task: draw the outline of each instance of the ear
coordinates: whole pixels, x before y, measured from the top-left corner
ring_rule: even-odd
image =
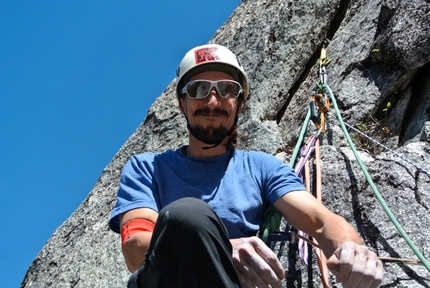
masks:
[[[186,97],[182,97],[178,99],[178,104],[181,114],[184,114],[185,116],[185,102],[184,98]]]
[[[238,105],[237,108],[237,115],[238,115],[242,112],[243,104],[243,100],[238,98],[237,105]]]

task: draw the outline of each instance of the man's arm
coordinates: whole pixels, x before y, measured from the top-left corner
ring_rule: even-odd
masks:
[[[132,272],[136,271],[140,266],[145,258],[145,254],[149,246],[152,236],[152,232],[142,232],[144,231],[133,234],[125,242],[122,248],[122,252],[129,271]],[[143,219],[151,221],[153,223],[155,223],[158,217],[158,213],[151,209],[145,208],[141,208],[137,209],[131,210],[119,215],[120,224],[121,232],[124,225],[129,221],[135,219]]]
[[[314,196],[308,192],[304,191],[294,191],[286,194],[275,202],[274,207],[278,209],[289,223],[296,228],[314,237],[318,242],[327,258],[331,256],[337,248],[341,246],[343,243],[351,241],[361,245],[361,241],[354,228],[341,217],[328,210],[324,205],[320,204]]]
[[[361,243],[359,238],[352,226],[347,223],[344,219],[330,212],[327,208],[322,205],[309,193],[305,191],[298,191],[296,192],[291,192],[280,198],[274,205],[293,226],[315,237],[322,248],[327,257],[333,254],[335,250],[343,244],[351,241],[357,244]],[[230,239],[233,247],[233,260],[243,287],[259,287],[269,284],[273,287],[282,287],[281,280],[285,277],[283,268],[275,253],[271,250],[257,237],[250,238]]]
[[[359,236],[353,227],[343,218],[329,211],[325,206],[318,202],[314,196],[305,191],[294,191],[286,194],[275,202],[274,206],[279,210],[290,224],[296,228],[314,237],[318,242],[324,253],[328,259],[328,267],[336,277],[338,282],[343,282],[344,287],[377,287],[382,282],[383,267],[376,254],[370,251],[364,246],[362,246]]]

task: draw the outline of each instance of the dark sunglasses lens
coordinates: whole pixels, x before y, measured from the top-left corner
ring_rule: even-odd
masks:
[[[240,87],[237,83],[228,81],[219,81],[217,84],[218,91],[222,97],[229,98],[236,98],[238,95],[240,91]]]
[[[192,81],[187,84],[186,87],[188,95],[192,98],[205,98],[208,94],[210,86],[210,82],[204,81]]]

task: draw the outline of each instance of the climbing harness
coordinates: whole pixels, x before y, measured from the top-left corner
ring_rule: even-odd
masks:
[[[430,264],[411,240],[392,213],[376,187],[361,159],[347,131],[346,126],[375,142],[429,176],[429,172],[401,155],[385,146],[349,125],[343,122],[336,100],[330,87],[326,84],[327,78],[327,67],[331,61],[327,58],[326,49],[328,42],[325,42],[321,50],[319,62],[319,82],[316,83],[316,91],[315,95],[311,97],[310,105],[300,132],[299,137],[291,158],[289,165],[291,168],[296,162],[297,156],[300,152],[300,157],[295,168],[296,175],[302,176],[304,169],[304,175],[309,174],[309,158],[313,151],[315,154],[315,178],[316,198],[321,202],[321,166],[319,156],[319,135],[325,131],[326,118],[336,116],[329,114],[331,100],[336,115],[346,139],[359,165],[375,196],[390,219],[398,231],[418,258],[419,260],[404,259],[400,258],[378,257],[382,262],[400,262],[404,264],[417,265],[423,265],[430,272]],[[288,231],[282,232],[278,231],[281,223],[282,216],[275,208],[271,208],[270,213],[266,213],[265,223],[261,226],[260,233],[261,237],[264,242],[279,241],[293,241],[297,238],[302,259],[306,259],[307,247],[304,243],[312,245],[315,249],[320,270],[320,277],[324,287],[329,287],[328,272],[324,256],[315,240],[310,240],[301,232]],[[310,119],[315,124],[317,131],[307,141],[305,145],[301,148],[306,133]],[[308,175],[304,180],[305,185],[310,192],[307,182],[309,184]]]

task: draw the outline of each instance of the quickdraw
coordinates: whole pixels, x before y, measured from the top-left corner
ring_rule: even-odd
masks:
[[[315,179],[315,186],[313,190],[315,191],[315,196],[320,203],[322,203],[322,168],[320,156],[320,141],[319,137],[321,133],[325,132],[325,119],[327,118],[330,107],[330,103],[329,98],[323,90],[322,93],[318,93],[311,97],[310,108],[309,106],[310,118],[315,125],[318,132],[313,134],[302,148],[301,157],[296,166],[295,171],[297,175],[301,176],[307,190],[312,192],[311,185],[310,156],[314,151],[314,163],[315,169],[314,173]],[[311,241],[313,244],[320,272],[320,279],[324,288],[330,287],[330,283],[326,257],[320,248],[316,240],[312,239]],[[319,76],[321,85],[325,85],[327,80],[327,74],[326,67],[330,62],[326,56],[326,50],[327,42],[325,42],[321,51],[319,65]],[[300,231],[298,233],[299,239],[298,243],[299,251],[302,260],[307,266],[308,252],[308,247],[305,240],[307,235]],[[320,85],[317,84],[317,92]]]
[[[324,97],[322,94],[317,94],[313,96],[312,96],[310,104],[311,118],[318,130],[322,131],[320,132],[325,132],[325,120],[328,116],[328,113],[330,105],[330,101],[329,101],[328,97]]]
[[[328,95],[323,90],[323,93],[318,93],[311,97],[310,108],[310,118],[314,123],[319,131],[325,132],[325,120],[328,116],[328,112],[330,108],[330,103]],[[326,67],[330,64],[331,60],[327,58],[326,48],[329,42],[325,41],[321,50],[319,62],[319,68],[318,72],[319,76],[319,80],[322,85],[326,85],[327,77],[327,72]]]

